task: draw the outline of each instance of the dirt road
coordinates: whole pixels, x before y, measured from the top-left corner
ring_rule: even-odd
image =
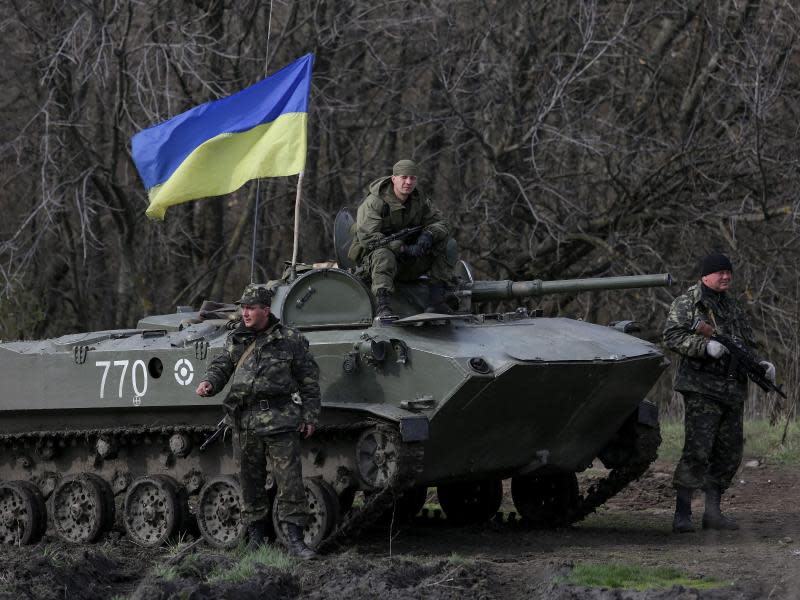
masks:
[[[358,598],[588,598],[684,599],[711,598],[800,598],[800,469],[774,466],[743,467],[725,502],[742,527],[738,532],[700,532],[675,536],[670,531],[672,507],[671,465],[656,463],[640,481],[612,500],[595,515],[570,528],[553,531],[532,531],[505,521],[470,527],[449,527],[444,520],[419,520],[390,540],[387,531],[377,530],[350,549],[301,566],[290,574],[262,568],[246,583],[204,584],[206,574],[233,561],[228,557],[203,549],[176,563],[171,580],[153,576],[153,569],[168,558],[166,551],[143,551],[115,535],[94,547],[74,548],[48,538],[33,548],[3,548],[0,570],[0,598],[192,598],[331,598],[351,600]],[[613,562],[651,566],[672,565],[691,575],[733,582],[731,587],[703,592],[677,587],[656,592],[626,592],[581,588],[559,583],[558,578],[567,574],[572,565],[584,562]],[[695,515],[702,515],[702,500],[695,501]]]

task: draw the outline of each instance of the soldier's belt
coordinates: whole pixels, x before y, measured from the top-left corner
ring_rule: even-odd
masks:
[[[263,399],[256,400],[249,404],[245,408],[246,411],[255,412],[268,411],[268,410],[281,408],[292,402],[292,396],[287,394],[288,395],[273,396]]]

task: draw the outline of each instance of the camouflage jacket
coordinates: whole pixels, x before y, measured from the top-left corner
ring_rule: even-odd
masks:
[[[756,345],[748,318],[738,302],[727,293],[714,293],[699,282],[673,301],[663,332],[663,339],[667,347],[681,356],[674,384],[675,390],[682,392],[694,392],[711,396],[724,401],[743,402],[747,391],[747,378],[741,374],[729,373],[730,355],[726,354],[718,360],[706,355],[707,338],[690,330],[698,317],[711,324],[718,332],[737,337],[753,350]]]
[[[220,391],[233,375],[229,393],[224,402],[225,406],[243,408],[241,426],[265,434],[295,430],[303,422],[317,424],[320,410],[319,370],[317,364],[309,350],[307,339],[297,330],[282,325],[274,315],[270,315],[267,328],[257,333],[241,324],[228,334],[223,352],[212,361],[204,378],[212,384],[214,394]],[[261,401],[272,399],[276,408],[259,412],[246,410]],[[254,349],[237,370],[237,363],[255,339]],[[299,391],[301,403],[286,400],[287,396]]]
[[[369,185],[367,197],[358,208],[356,222],[352,228],[353,240],[348,255],[353,261],[358,262],[368,253],[368,246],[391,234],[396,233],[408,227],[423,226],[425,231],[430,233],[435,243],[446,239],[450,232],[448,225],[438,210],[416,188],[409,196],[405,203],[401,203],[394,194],[391,177],[378,178]],[[403,244],[413,243],[414,239],[405,241],[395,240],[387,246],[397,254]]]

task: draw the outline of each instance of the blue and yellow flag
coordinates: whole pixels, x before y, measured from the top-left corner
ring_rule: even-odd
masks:
[[[314,55],[308,54],[269,77],[233,95],[195,107],[163,123],[137,133],[132,139],[132,156],[149,195],[150,203],[146,213],[150,218],[163,219],[167,207],[196,199],[225,194],[236,190],[250,179],[298,174],[304,169],[307,150],[307,111]]]

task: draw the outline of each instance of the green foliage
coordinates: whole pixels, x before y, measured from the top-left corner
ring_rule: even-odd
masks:
[[[270,545],[264,545],[254,551],[249,551],[242,547],[233,551],[238,559],[236,563],[223,569],[215,569],[209,574],[207,581],[211,583],[224,581],[231,582],[238,582],[243,581],[253,576],[259,567],[269,567],[280,571],[289,572],[296,566],[296,561],[284,552]]]
[[[170,556],[175,556],[185,549],[188,545],[192,543],[189,539],[189,535],[184,532],[180,532],[178,536],[167,543],[167,554]]]
[[[781,422],[773,426],[767,420],[745,421],[745,457],[752,457],[771,463],[787,465],[800,465],[800,424],[796,421],[790,422],[786,434],[785,441],[783,437],[785,422]]]
[[[560,582],[589,587],[599,587],[628,589],[640,591],[652,589],[666,589],[676,585],[698,589],[710,589],[730,586],[733,583],[720,581],[710,578],[706,579],[693,578],[677,569],[672,567],[648,567],[637,565],[614,563],[597,564],[593,563],[578,563],[574,567],[568,577],[561,579]]]
[[[178,576],[178,569],[174,566],[160,565],[156,565],[153,570],[153,575],[164,580],[169,581],[176,579]]]
[[[452,552],[447,559],[447,561],[455,565],[463,565],[471,563],[471,559],[468,558],[461,555],[456,552]]]
[[[753,458],[773,464],[794,465],[800,465],[800,423],[794,421],[789,423],[785,440],[783,438],[785,422],[781,422],[773,426],[767,420],[746,420],[744,424],[745,441],[744,452],[745,460]],[[679,460],[684,440],[683,423],[679,421],[661,423],[662,444],[659,449],[659,459],[675,463]]]
[[[658,458],[665,461],[676,463],[680,457],[684,441],[684,429],[682,421],[662,421],[660,425],[661,427],[661,434],[662,440],[658,452]]]

